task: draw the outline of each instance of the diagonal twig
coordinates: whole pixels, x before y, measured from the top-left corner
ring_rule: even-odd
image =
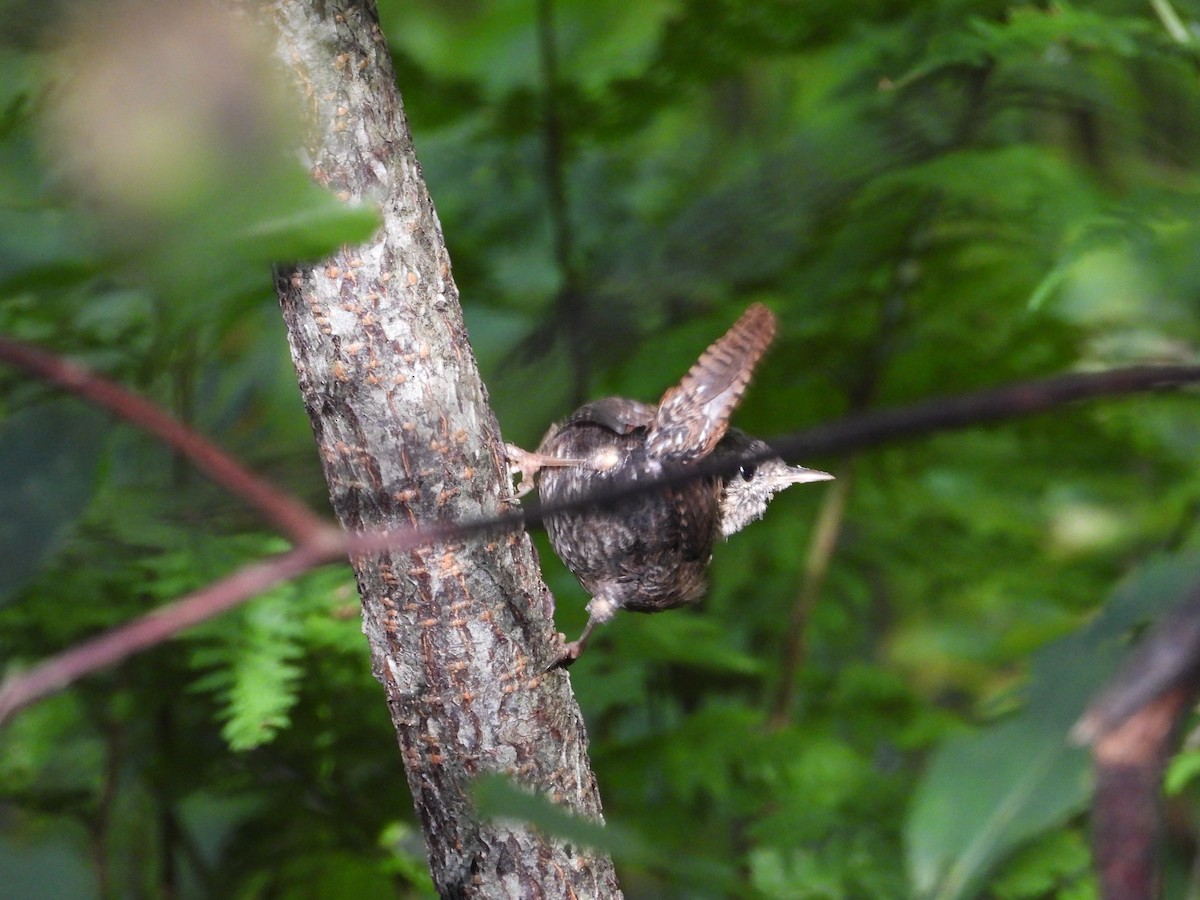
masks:
[[[0,685],[0,724],[25,707],[70,685],[82,677],[158,644],[182,630],[207,620],[278,584],[340,555],[342,544],[314,541],[269,559],[258,561],[150,613],[125,623],[95,637],[78,642],[67,649],[5,679]]]
[[[0,360],[19,367],[64,390],[91,402],[155,436],[187,458],[213,481],[255,508],[272,524],[299,545],[335,528],[293,497],[252,472],[209,440],[171,416],[160,407],[102,376],[73,363],[64,357],[0,336]]]
[[[1092,806],[1092,837],[1094,865],[1106,900],[1135,900],[1158,896],[1162,878],[1158,852],[1164,825],[1162,786],[1167,763],[1177,744],[1177,732],[1200,694],[1200,582],[1190,585],[1181,603],[1159,621],[1130,654],[1108,686],[1096,696],[1070,734],[1075,743],[1090,743],[1096,782]]]
[[[89,674],[108,667],[159,644],[182,631],[232,609],[272,587],[346,555],[400,551],[450,538],[473,534],[502,525],[514,525],[521,517],[512,515],[454,526],[408,527],[392,531],[371,531],[350,536],[333,527],[284,553],[249,564],[183,597],[72,646],[0,681],[0,727],[22,709],[65,688]]]
[[[22,367],[141,426],[184,453],[221,485],[250,501],[298,542],[292,551],[246,567],[164,607],[80,643],[0,682],[0,725],[20,709],[100,669],[110,666],[235,606],[278,583],[345,554],[369,554],[468,537],[491,531],[541,523],[549,515],[622,499],[641,492],[736,470],[741,461],[707,462],[657,478],[564,503],[534,503],[511,512],[485,518],[347,535],[320,519],[300,503],[254,475],[214,445],[145,400],[54,355],[0,337],[0,359]],[[772,446],[787,457],[849,452],[935,431],[1039,414],[1064,404],[1090,398],[1173,388],[1200,382],[1200,365],[1131,368],[1037,380],[853,417],[776,440]]]

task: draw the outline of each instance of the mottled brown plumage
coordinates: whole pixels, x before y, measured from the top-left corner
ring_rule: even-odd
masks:
[[[756,304],[751,306],[722,337],[710,345],[677,385],[668,389],[661,399],[647,433],[647,449],[651,456],[663,462],[673,461],[692,462],[709,454],[725,434],[731,415],[747,389],[754,369],[774,339],[776,328],[775,315],[765,306]]]
[[[591,594],[588,623],[579,640],[567,645],[556,665],[568,665],[578,657],[594,627],[610,618],[618,608],[650,613],[699,601],[707,589],[706,571],[715,541],[761,516],[772,495],[790,484],[831,478],[824,472],[789,466],[775,456],[727,477],[713,476],[546,518],[546,528],[554,550]],[[657,406],[617,397],[590,402],[549,430],[534,455],[509,447],[515,470],[535,478],[544,503],[553,504],[591,496],[688,467],[708,457],[750,458],[768,453],[768,446],[729,426],[729,418],[745,392],[754,369],[775,336],[775,317],[766,307],[757,303],[701,355],[679,384],[668,389]]]

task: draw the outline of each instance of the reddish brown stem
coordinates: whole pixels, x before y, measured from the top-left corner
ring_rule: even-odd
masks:
[[[96,637],[76,643],[68,649],[0,682],[0,726],[22,708],[65,688],[89,674],[115,664],[233,608],[281,582],[300,575],[316,566],[336,560],[345,554],[364,555],[400,551],[441,540],[476,533],[505,524],[515,525],[516,517],[455,525],[368,532],[348,536],[330,525],[310,541],[286,553],[251,564],[165,606],[116,627]]]
[[[8,678],[0,688],[0,725],[24,707],[64,688],[85,675],[106,667],[159,643],[185,629],[208,619],[281,582],[296,576],[319,564],[337,558],[343,550],[341,542],[315,541],[275,557],[249,565],[172,603],[90,639],[77,643],[66,650]]]
[[[1165,768],[1174,747],[1176,732],[1200,693],[1200,584],[1192,585],[1184,601],[1160,621],[1135,648],[1111,682],[1092,703],[1071,734],[1077,742],[1091,742],[1096,778],[1092,820],[1094,860],[1104,900],[1138,900],[1158,896],[1161,879],[1158,862],[1159,836],[1162,830],[1161,787]]]
[[[73,394],[89,401],[155,436],[190,460],[213,481],[260,511],[267,520],[299,545],[314,538],[332,527],[300,502],[244,467],[238,461],[204,437],[172,417],[160,407],[105,378],[54,354],[0,336],[0,360],[21,368]]]
[[[1177,726],[1194,701],[1196,690],[1189,685],[1173,688],[1146,703],[1116,727],[1097,739],[1092,750],[1096,776],[1092,823],[1094,860],[1104,900],[1149,900],[1160,894],[1159,839],[1162,829],[1161,787],[1164,770],[1172,750]]]

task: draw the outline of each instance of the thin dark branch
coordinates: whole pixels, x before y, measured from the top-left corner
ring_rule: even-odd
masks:
[[[611,503],[665,486],[677,486],[699,478],[734,474],[746,462],[760,462],[776,454],[789,461],[811,462],[820,457],[849,455],[884,444],[923,437],[936,432],[997,423],[1046,413],[1063,406],[1086,400],[1177,389],[1200,383],[1200,366],[1167,366],[1130,367],[1093,373],[1079,373],[1021,382],[1003,387],[944,397],[896,408],[849,416],[837,421],[769,440],[770,450],[740,458],[706,459],[685,468],[669,471],[656,478],[605,491],[567,503],[544,505],[536,502],[524,506],[526,524],[538,524],[547,516],[600,503]],[[485,523],[493,528],[500,520]]]
[[[89,401],[155,436],[184,456],[216,483],[257,509],[272,524],[297,543],[304,543],[332,527],[300,502],[247,469],[238,461],[204,437],[172,417],[160,407],[105,378],[52,353],[0,336],[0,361],[19,367],[66,391]]]
[[[86,675],[116,663],[239,604],[270,587],[345,554],[364,555],[471,537],[482,533],[541,523],[549,515],[601,503],[609,503],[661,486],[716,474],[731,474],[741,463],[737,460],[721,463],[707,462],[648,481],[567,503],[547,505],[536,502],[510,513],[472,521],[346,535],[324,522],[293,550],[267,561],[254,563],[167,606],[71,648],[5,680],[0,686],[0,725],[23,707],[62,689]],[[1090,398],[1172,388],[1200,382],[1200,367],[1163,366],[1064,376],[858,416],[775,441],[775,449],[790,458],[850,452],[935,431],[992,422],[1045,412],[1062,404]],[[147,402],[105,382],[88,381],[93,393],[100,383],[107,402],[76,390],[115,412],[108,392],[116,390],[122,409],[134,408],[131,420],[141,423],[166,421],[174,430],[183,428]],[[0,358],[11,359],[5,352],[12,347],[62,366],[62,361],[0,339]],[[67,375],[43,376],[57,383],[86,374],[69,365]],[[196,445],[188,431],[186,443],[190,450]],[[29,369],[40,373],[40,365],[27,365]],[[153,415],[145,415],[140,407],[146,406]]]
[[[885,443],[921,437],[935,432],[1000,422],[1044,413],[1071,403],[1103,397],[1174,389],[1200,383],[1200,366],[1132,366],[1093,373],[1078,373],[1028,381],[993,389],[939,398],[902,407],[849,417],[799,433],[779,438],[771,442],[776,452],[788,459],[806,459],[828,455],[839,455],[871,448]]]
[[[852,416],[770,441],[773,451],[790,460],[849,454],[890,442],[920,437],[934,432],[998,422],[1044,413],[1063,405],[1100,397],[1175,389],[1200,382],[1200,366],[1142,366],[1032,380],[989,390],[934,399],[903,407]],[[135,424],[184,454],[217,483],[259,509],[266,518],[299,543],[318,541],[327,545],[333,527],[297,500],[250,471],[206,438],[177,421],[159,407],[120,386],[61,357],[0,336],[0,360],[22,368]],[[537,525],[546,514],[580,508],[596,502],[616,500],[665,485],[674,485],[716,474],[731,474],[744,460],[709,461],[622,489],[546,509],[534,502],[521,511],[471,523],[460,523],[447,535],[442,525],[437,532],[445,536],[466,535],[520,521]]]
[[[815,458],[849,455],[887,443],[918,438],[937,432],[991,424],[1047,413],[1060,407],[1085,400],[1176,389],[1200,383],[1200,366],[1164,366],[1131,367],[1092,373],[1080,373],[1037,379],[982,391],[944,397],[892,409],[848,416],[835,422],[772,439],[766,452],[737,458],[708,458],[690,466],[665,472],[661,476],[602,491],[572,501],[553,504],[527,503],[520,514],[527,525],[539,524],[550,515],[618,501],[663,487],[674,487],[703,477],[732,475],[748,462],[761,462],[777,454],[790,461],[812,462]],[[512,517],[508,515],[457,526],[476,531],[505,525]]]

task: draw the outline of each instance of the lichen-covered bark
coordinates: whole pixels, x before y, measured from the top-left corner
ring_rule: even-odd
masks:
[[[279,0],[264,4],[279,31],[279,57],[293,70],[310,107],[313,125],[306,150],[314,178],[351,203],[365,198],[381,203],[384,225],[373,241],[281,273],[278,288],[299,381],[313,425],[336,513],[348,530],[469,519],[500,512],[503,474],[499,435],[469,347],[439,223],[421,175],[372,3],[349,0]],[[384,686],[416,808],[423,824],[435,883],[444,897],[619,897],[611,860],[513,826],[476,821],[465,796],[471,778],[481,772],[502,771],[589,816],[600,817],[599,795],[588,762],[583,724],[565,673],[540,674],[554,655],[552,605],[526,534],[515,532],[433,545],[416,551],[354,560],[375,674]]]

